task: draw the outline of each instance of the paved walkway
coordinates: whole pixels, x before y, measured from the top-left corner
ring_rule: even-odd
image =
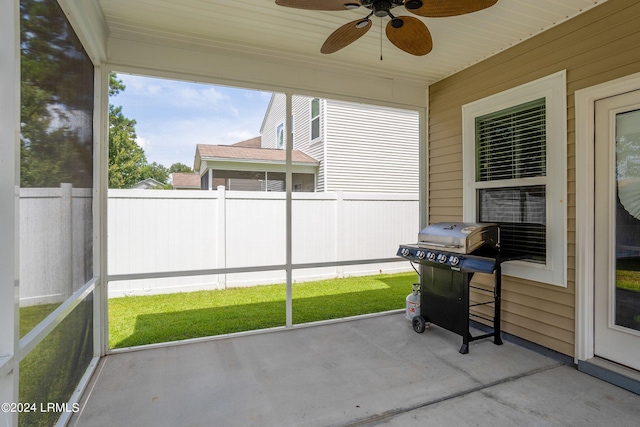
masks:
[[[511,343],[496,347],[490,339],[471,342],[469,355],[458,354],[461,337],[432,325],[422,334],[416,334],[401,313],[331,324],[111,355],[103,359],[84,397],[81,411],[72,418],[69,426],[244,426],[476,426],[640,426],[640,396],[581,373],[574,368]]]

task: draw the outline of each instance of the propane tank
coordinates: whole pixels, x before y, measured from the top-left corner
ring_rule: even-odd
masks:
[[[420,316],[420,307],[421,303],[420,298],[420,283],[415,283],[412,287],[412,293],[406,297],[406,318],[411,321],[415,316]]]

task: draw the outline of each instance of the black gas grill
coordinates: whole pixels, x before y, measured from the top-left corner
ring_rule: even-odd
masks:
[[[502,345],[500,328],[501,264],[505,259],[500,254],[500,230],[497,224],[450,222],[433,224],[420,231],[417,244],[400,245],[397,255],[422,266],[420,283],[421,293],[420,315],[413,317],[412,322],[415,332],[423,333],[426,323],[431,323],[461,335],[464,340],[459,353],[466,354],[469,350],[469,342],[493,336],[495,345]],[[494,288],[489,290],[469,285],[475,272],[494,274]],[[473,337],[470,332],[470,318],[476,318],[492,325],[492,332]],[[487,295],[486,301],[470,304],[469,298],[470,288],[477,289],[479,293]],[[471,312],[470,308],[484,305],[493,306],[493,316],[485,316],[476,311]]]

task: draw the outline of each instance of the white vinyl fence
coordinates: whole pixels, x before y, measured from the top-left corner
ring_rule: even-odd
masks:
[[[286,207],[285,192],[247,192],[225,191],[223,186],[217,191],[109,190],[108,209],[108,263],[110,276],[145,273],[184,272],[227,268],[286,265]],[[323,193],[292,193],[292,261],[293,265],[393,258],[399,244],[415,241],[418,230],[418,196],[412,194],[356,193],[327,192]],[[63,183],[59,188],[20,189],[20,300],[22,306],[62,302],[84,283],[91,266],[92,212],[92,189],[77,189]],[[110,297],[200,290],[286,282],[285,269],[269,271],[110,281],[109,290]],[[397,262],[293,269],[293,279],[297,282],[327,278],[411,271],[410,265],[401,259]]]
[[[108,263],[110,276],[145,273],[205,270],[227,268],[284,265],[286,261],[286,193],[225,191],[223,186],[216,191],[109,190],[108,219]],[[324,192],[320,193],[292,193],[292,264],[300,264],[393,258],[399,244],[415,241],[418,231],[418,194],[409,194]],[[285,270],[114,281],[109,282],[110,297],[200,290],[286,282]],[[410,265],[399,258],[399,262],[293,269],[293,281],[298,282],[328,278],[411,271]]]
[[[92,189],[72,188],[71,184],[61,184],[60,188],[24,188],[20,190],[20,305],[24,306],[63,302],[88,280],[87,274],[91,272],[92,266],[91,241],[93,234],[91,217],[92,213]]]

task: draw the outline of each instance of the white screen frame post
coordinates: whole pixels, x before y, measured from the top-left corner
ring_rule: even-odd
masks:
[[[0,404],[18,403],[19,355],[19,199],[20,193],[19,148],[20,118],[20,61],[19,2],[12,0],[0,0],[0,8],[3,12],[0,16],[0,57],[4,59],[0,63],[0,135],[0,240],[2,244],[0,248]],[[4,411],[0,412],[0,425],[17,426],[18,412]]]

